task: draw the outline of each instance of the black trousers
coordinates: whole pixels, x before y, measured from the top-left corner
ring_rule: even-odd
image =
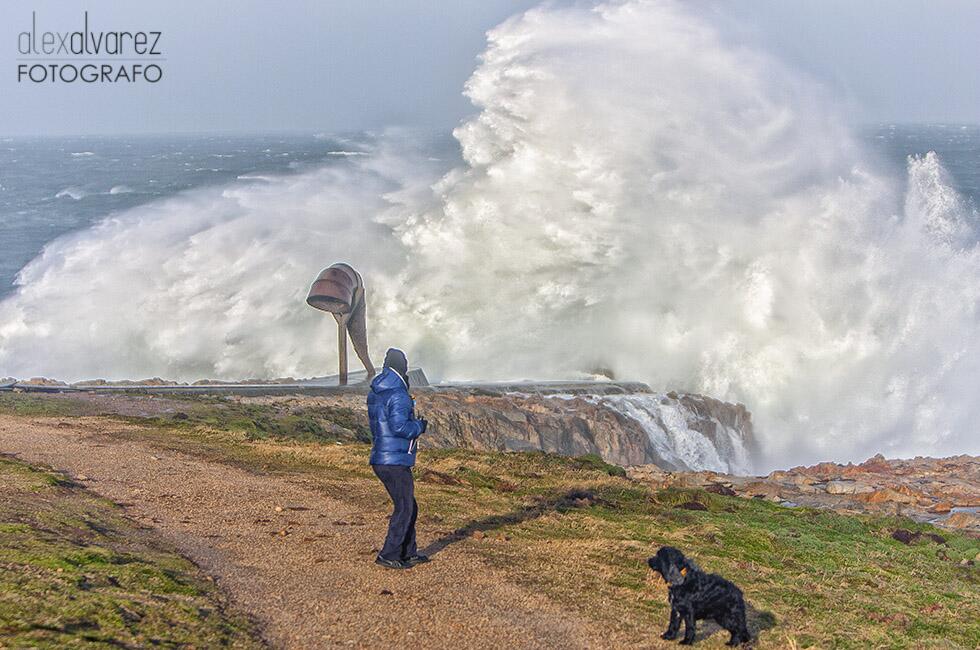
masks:
[[[394,508],[390,521],[384,545],[379,555],[386,560],[404,560],[417,554],[415,523],[417,519],[418,509],[414,496],[414,481],[411,468],[397,465],[372,465],[373,470],[383,484],[393,503]]]

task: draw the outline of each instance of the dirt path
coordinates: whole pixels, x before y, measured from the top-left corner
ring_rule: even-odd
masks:
[[[431,563],[402,573],[374,566],[372,557],[387,524],[383,513],[357,510],[346,504],[312,491],[293,480],[252,474],[229,466],[166,451],[109,434],[125,425],[91,417],[67,421],[0,416],[0,452],[14,454],[27,462],[44,464],[68,473],[94,491],[123,505],[130,517],[158,531],[217,580],[238,606],[258,618],[271,645],[285,648],[417,646],[431,648],[549,647],[554,648],[608,647],[613,639],[574,613],[564,611],[548,599],[502,579],[477,558],[450,546]]]

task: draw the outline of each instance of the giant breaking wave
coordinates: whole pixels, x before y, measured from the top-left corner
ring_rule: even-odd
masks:
[[[935,154],[910,160],[907,183],[881,174],[855,144],[821,91],[762,53],[734,43],[686,3],[640,1],[533,10],[497,26],[465,91],[479,111],[455,131],[466,164],[436,178],[414,157],[381,144],[375,154],[304,174],[190,193],[110,217],[92,229],[58,239],[20,273],[18,292],[0,305],[0,374],[46,374],[64,378],[162,376],[177,378],[314,375],[331,368],[332,324],[302,301],[309,283],[321,266],[346,259],[369,277],[371,336],[375,351],[398,343],[438,378],[498,379],[576,376],[598,367],[663,388],[680,388],[748,404],[772,463],[858,458],[880,450],[890,455],[977,451],[980,266],[973,211],[954,193]]]

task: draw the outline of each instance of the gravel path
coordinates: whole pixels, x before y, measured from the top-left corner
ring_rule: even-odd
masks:
[[[429,564],[399,573],[373,565],[374,554],[386,526],[385,512],[359,510],[304,487],[299,481],[261,475],[111,436],[111,432],[127,425],[96,418],[24,418],[0,416],[0,451],[64,471],[95,492],[123,505],[129,517],[158,531],[218,582],[235,604],[258,619],[271,646],[285,648],[417,646],[427,648],[567,648],[608,647],[613,639],[591,622],[562,609],[547,598],[505,580],[477,558],[451,545]],[[424,529],[420,531],[422,546],[426,542]]]

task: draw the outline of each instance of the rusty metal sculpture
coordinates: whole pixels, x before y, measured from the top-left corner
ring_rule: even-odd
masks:
[[[347,338],[349,334],[356,353],[367,372],[368,381],[377,373],[369,358],[368,351],[366,323],[366,294],[361,276],[349,264],[337,263],[323,270],[313,284],[307,298],[307,303],[314,308],[331,313],[334,317],[338,325],[339,363],[339,385],[346,385],[348,381]]]

